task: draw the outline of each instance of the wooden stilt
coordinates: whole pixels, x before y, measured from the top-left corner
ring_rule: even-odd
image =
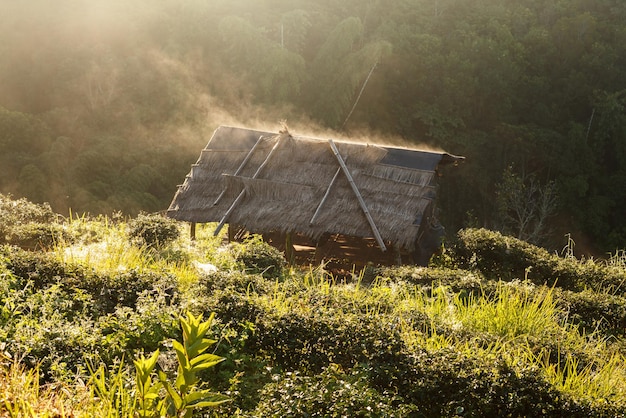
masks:
[[[193,241],[195,241],[196,237],[196,224],[195,222],[191,222],[190,225],[190,239]]]
[[[331,236],[329,233],[324,233],[317,241],[315,246],[314,261],[316,265],[321,263],[322,262],[325,255],[324,251],[324,247],[325,245],[329,240]]]
[[[287,260],[287,261],[290,265],[294,264],[295,258],[295,250],[292,243],[292,236],[290,232],[285,233],[285,256]]]

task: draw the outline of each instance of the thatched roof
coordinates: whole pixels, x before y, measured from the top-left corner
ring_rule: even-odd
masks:
[[[240,128],[221,126],[216,131],[173,198],[167,214],[174,219],[198,223],[223,222],[242,226],[253,233],[283,232],[300,233],[315,240],[325,233],[364,237],[377,237],[404,249],[413,249],[424,210],[435,197],[436,170],[439,164],[454,162],[461,158],[442,152],[433,152],[292,136],[286,132],[276,134]]]

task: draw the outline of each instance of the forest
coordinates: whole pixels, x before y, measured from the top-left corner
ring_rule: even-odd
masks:
[[[163,211],[217,125],[233,125],[274,130],[285,120],[293,134],[341,137],[407,146],[436,148],[467,157],[464,163],[445,172],[440,183],[440,218],[451,235],[463,227],[486,227],[555,250],[571,239],[578,254],[600,257],[626,248],[626,3],[621,0],[349,0],[342,1],[264,0],[72,0],[19,2],[3,0],[0,9],[0,193],[48,204],[58,213],[129,214]]]

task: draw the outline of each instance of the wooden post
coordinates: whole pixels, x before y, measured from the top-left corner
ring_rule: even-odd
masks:
[[[381,250],[384,252],[386,251],[386,247],[383,240],[373,219],[370,214],[366,204],[361,195],[345,163],[333,141],[329,138],[329,143],[333,152],[339,163],[341,168],[346,176],[351,186],[351,187],[357,198],[362,210],[364,213],[368,221]]]
[[[196,237],[196,224],[195,222],[191,222],[190,225],[190,239],[193,241],[195,241]]]
[[[228,228],[228,241],[229,243],[234,241],[235,239],[235,231],[236,233],[235,226],[233,225],[229,225]]]
[[[219,223],[214,232],[214,236],[217,236],[225,224],[228,217],[243,198],[245,195],[245,189],[240,192],[240,193],[223,216]],[[268,154],[266,158],[263,162],[259,167],[251,178],[255,179],[266,165],[277,148],[281,141],[282,135],[280,135],[277,140],[275,144]]]
[[[325,254],[324,249],[325,244],[328,242],[331,236],[329,233],[323,233],[321,237],[319,238],[315,244],[315,248],[314,259],[315,264],[320,264],[323,260]]]
[[[285,236],[285,256],[289,265],[293,265],[294,263],[295,255],[295,251],[292,242],[292,236],[290,232],[287,232]]]

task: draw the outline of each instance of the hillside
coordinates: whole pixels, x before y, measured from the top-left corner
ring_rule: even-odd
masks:
[[[134,218],[82,217],[50,220],[51,209],[22,200],[9,202],[15,210],[10,224],[2,217],[3,245],[0,249],[0,376],[0,414],[15,416],[155,416],[156,407],[149,399],[174,399],[169,391],[154,392],[154,397],[140,402],[137,394],[146,392],[145,382],[169,382],[175,390],[199,393],[216,403],[186,403],[179,411],[195,409],[194,416],[286,417],[291,416],[367,416],[372,417],[507,416],[610,417],[626,415],[626,297],[624,257],[615,256],[608,262],[574,259],[567,250],[560,256],[519,240],[483,229],[462,229],[430,267],[368,268],[340,281],[320,266],[287,266],[282,255],[253,236],[245,242],[226,244],[208,228],[199,228],[195,243],[179,233],[183,226],[159,216],[142,214]],[[184,376],[189,387],[179,386],[176,378],[183,338],[189,342],[189,323],[200,317],[207,323],[209,363]]]

